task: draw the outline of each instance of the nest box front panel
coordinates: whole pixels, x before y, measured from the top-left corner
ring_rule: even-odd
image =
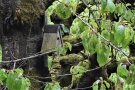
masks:
[[[62,38],[60,30],[60,25],[46,25],[45,27],[43,40],[41,52],[45,52],[44,53],[48,52],[55,51],[56,48],[61,47],[62,47]]]

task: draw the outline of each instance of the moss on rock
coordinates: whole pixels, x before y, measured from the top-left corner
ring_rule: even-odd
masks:
[[[13,19],[18,20],[18,19],[22,21],[28,22],[34,19],[34,18],[38,18],[39,16],[44,14],[44,7],[45,9],[43,0],[21,0],[17,2],[16,10],[15,14],[15,18]]]
[[[79,63],[80,61],[84,59],[82,55],[76,54],[71,54],[64,56],[60,57],[60,64],[63,65],[67,64],[72,65]]]
[[[69,42],[73,44],[78,42],[79,40],[80,42],[80,38],[78,37],[69,36],[65,36],[64,38],[63,36],[63,41],[65,42]]]

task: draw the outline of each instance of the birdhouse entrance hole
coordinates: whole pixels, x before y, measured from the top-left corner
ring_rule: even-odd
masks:
[[[61,47],[62,47],[63,43],[62,38],[61,29],[60,25],[45,25],[44,32],[43,41],[41,51],[43,53],[51,52],[55,51],[56,48]]]

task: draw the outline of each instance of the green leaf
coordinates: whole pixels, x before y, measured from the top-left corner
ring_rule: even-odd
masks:
[[[115,10],[115,5],[112,0],[107,0],[107,11],[110,11],[112,14]]]
[[[106,81],[104,80],[105,85],[106,83],[107,88],[110,88],[110,84]]]
[[[52,83],[48,83],[45,87],[44,90],[52,90]]]
[[[56,83],[49,83],[45,86],[44,90],[61,90],[61,88],[58,82],[54,82]]]
[[[27,78],[22,78],[22,83],[21,90],[29,90],[29,88],[31,84],[29,79]]]
[[[117,44],[117,43],[114,38],[114,31],[110,32],[110,40],[113,44]]]
[[[82,66],[78,65],[77,66],[71,67],[70,72],[74,74],[83,74],[85,71],[87,69]]]
[[[14,90],[28,90],[30,85],[30,81],[28,79],[22,78],[16,78],[16,79],[13,86]]]
[[[130,90],[129,85],[125,84],[123,87],[123,90]]]
[[[30,81],[26,78],[20,76],[20,75],[22,72],[22,70],[20,69],[16,69],[13,73],[13,71],[8,74],[6,82],[6,87],[7,85],[8,90],[28,90],[30,85]]]
[[[125,13],[126,9],[127,11],[126,6],[122,3],[120,3],[116,5],[116,8],[115,13],[119,14],[117,15],[119,16]]]
[[[129,44],[131,39],[130,28],[126,27],[128,28],[125,28],[124,33],[124,39],[122,43],[121,43],[123,48],[127,47]]]
[[[70,73],[74,74],[72,76],[72,82],[76,81],[82,77],[82,76],[88,68],[88,64],[90,63],[85,64],[87,63],[81,62],[78,64],[79,65],[73,66],[70,68]],[[84,66],[85,65],[87,66]]]
[[[96,48],[98,41],[98,39],[96,35],[94,34],[92,34],[88,40],[89,41],[85,44],[88,44],[88,50],[90,54],[91,55],[92,55],[96,52]]]
[[[48,56],[48,69],[50,70],[52,66],[52,62],[53,60],[51,56]]]
[[[54,84],[53,89],[54,90],[61,90],[61,88],[58,82]]]
[[[70,42],[65,42],[65,46],[66,44],[65,48],[68,48],[71,52],[72,48],[72,44],[68,43]]]
[[[126,12],[124,16],[124,19],[130,22],[130,20],[133,20],[131,19],[135,16],[134,15],[131,10],[130,10],[126,11]]]
[[[101,0],[101,5],[102,11],[103,13],[106,9],[107,4],[107,0]]]
[[[78,24],[78,26],[75,26],[79,28],[79,33],[81,33],[87,30],[89,30],[89,27],[81,21],[79,21]]]
[[[99,43],[97,49],[97,59],[99,66],[104,66],[107,62],[109,57],[110,51],[109,47],[106,46],[101,43]]]
[[[60,25],[64,33],[69,33],[69,29],[63,24]]]
[[[125,47],[121,49],[125,54],[129,56],[130,54],[130,49],[128,45],[127,47]],[[128,60],[128,59],[127,58],[127,60]]]
[[[64,5],[65,4],[59,3],[61,4],[58,4],[55,10],[57,15],[58,15],[59,18],[63,19],[67,19],[71,16],[71,12],[69,8]]]
[[[57,48],[56,49],[57,55],[65,55],[67,51],[67,49],[63,47],[59,47]]]
[[[94,90],[98,90],[99,85],[98,87],[98,85],[100,81],[101,80],[98,80],[93,83],[92,88]]]
[[[19,77],[23,75],[23,69],[18,68],[16,69],[15,70],[15,71],[18,76]]]
[[[3,85],[7,78],[7,75],[4,69],[1,69],[0,72],[0,85]]]
[[[79,22],[75,22],[75,20],[70,28],[70,34],[74,35],[78,34],[80,29],[79,26]]]
[[[17,80],[17,75],[12,73],[10,73],[10,75],[9,73],[6,81],[6,85],[9,90],[14,90],[14,86],[13,88],[16,78]]]
[[[131,64],[129,68],[129,70],[133,72],[135,75],[135,65],[133,64]]]
[[[104,84],[102,82],[100,89],[101,90],[106,90],[106,88]]]
[[[130,90],[135,90],[135,84],[133,85],[129,85]]]
[[[76,9],[77,5],[79,2],[79,0],[63,0],[67,5],[68,3],[68,5],[73,11],[73,13],[76,13]]]
[[[87,31],[82,32],[80,36],[81,37],[83,46],[85,51],[88,51],[89,50],[89,46],[88,43],[90,39],[90,34],[89,36],[90,30],[85,30]]]
[[[124,37],[125,27],[122,25],[115,24],[115,28],[114,39],[115,39],[117,43],[119,43],[123,42]]]
[[[90,64],[92,64],[88,61],[90,60],[85,59],[87,60],[83,60],[82,62],[79,62],[79,65],[83,66],[84,68],[88,69]]]
[[[114,12],[116,7],[115,6],[115,5],[112,0],[102,0],[101,2],[102,12],[108,11],[109,12],[113,13]]]
[[[118,75],[116,73],[112,73],[109,78],[109,81],[110,79],[113,83],[117,83]]]
[[[128,76],[128,70],[124,67],[123,67],[121,63],[117,68],[117,73],[120,77],[125,78]]]
[[[133,84],[131,85],[135,84],[135,77],[134,79],[135,75],[135,65],[133,64],[131,64],[129,68],[129,72],[130,72],[128,76],[126,81],[128,85],[129,84]]]
[[[101,34],[102,35],[108,40],[110,40],[110,32],[106,30],[103,30]]]
[[[98,27],[96,21],[95,23],[95,19],[90,17],[89,20],[90,23],[95,30],[97,30]]]

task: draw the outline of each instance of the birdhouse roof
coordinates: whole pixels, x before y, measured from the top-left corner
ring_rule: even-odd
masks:
[[[44,31],[44,33],[60,33],[60,25],[58,24],[54,25],[46,25]]]

